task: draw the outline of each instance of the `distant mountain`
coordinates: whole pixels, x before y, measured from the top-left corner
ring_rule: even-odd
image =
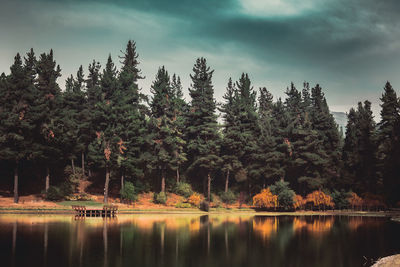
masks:
[[[341,126],[343,128],[343,132],[345,132],[345,130],[347,123],[347,116],[345,112],[336,112],[332,111],[331,113],[333,116],[336,122],[339,126],[339,130]]]

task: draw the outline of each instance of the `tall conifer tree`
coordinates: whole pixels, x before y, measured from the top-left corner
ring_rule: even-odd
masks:
[[[213,172],[219,165],[221,161],[219,154],[219,137],[218,132],[217,117],[215,113],[216,103],[213,96],[214,92],[212,81],[213,70],[208,67],[205,58],[198,58],[193,68],[193,72],[190,76],[192,80],[191,88],[188,89],[191,97],[190,110],[188,116],[187,130],[188,138],[188,155],[190,155],[189,168],[193,178],[203,176],[204,182],[207,186],[207,200],[211,201],[211,176]]]
[[[45,53],[41,54],[36,66],[37,80],[36,86],[38,91],[32,112],[36,115],[35,121],[36,125],[34,147],[32,153],[35,159],[44,165],[46,173],[45,178],[45,191],[47,192],[50,185],[50,166],[57,161],[61,154],[60,143],[62,135],[62,129],[58,128],[58,124],[62,119],[60,115],[61,93],[57,80],[61,75],[61,70],[54,60],[53,51],[52,49],[48,54]]]
[[[391,84],[387,82],[384,87],[384,91],[381,98],[381,120],[378,124],[379,156],[379,173],[383,180],[385,193],[390,203],[393,204],[400,201],[400,198],[398,193],[400,189],[400,171],[399,173],[400,160],[400,103],[396,93]]]

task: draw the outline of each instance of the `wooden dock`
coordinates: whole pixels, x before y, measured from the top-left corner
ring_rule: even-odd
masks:
[[[72,205],[72,209],[76,211],[76,215],[80,217],[114,217],[117,215],[118,211],[118,207],[116,206],[105,206],[104,205],[102,209],[90,208],[86,208],[86,206],[78,206]]]

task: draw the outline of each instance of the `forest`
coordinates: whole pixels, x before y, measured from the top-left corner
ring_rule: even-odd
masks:
[[[390,83],[383,84],[380,115],[374,118],[369,100],[365,100],[347,112],[348,121],[345,129],[339,129],[329,109],[323,90],[319,84],[311,85],[306,82],[299,89],[292,83],[287,87],[285,99],[275,99],[267,87],[254,88],[248,74],[228,80],[222,104],[214,99],[213,71],[204,57],[195,61],[190,77],[189,102],[184,97],[180,76],[168,72],[164,66],[159,67],[150,89],[151,95],[143,95],[137,82],[143,78],[135,42],[130,40],[120,56],[121,68],[118,69],[110,55],[104,67],[94,59],[85,70],[81,65],[76,74],[66,78],[65,90],[61,90],[57,81],[61,75],[61,67],[54,61],[53,51],[36,56],[32,49],[23,55],[16,55],[8,73],[2,73],[0,77],[0,172],[2,193],[13,195],[17,204],[20,192],[43,194],[50,199],[64,196],[74,192],[80,180],[87,179],[98,185],[98,193],[103,195],[106,204],[111,196],[131,198],[129,193],[155,191],[155,200],[162,203],[171,191],[181,190],[201,192],[209,202],[216,193],[229,202],[232,198],[252,199],[259,192],[282,191],[299,197],[318,192],[330,195],[337,207],[349,194],[390,208],[400,204],[400,101]],[[280,204],[286,199],[279,194]]]

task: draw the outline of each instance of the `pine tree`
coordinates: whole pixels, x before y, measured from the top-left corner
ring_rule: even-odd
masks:
[[[346,136],[343,151],[343,158],[344,167],[343,176],[344,184],[350,187],[350,185],[359,193],[366,193],[364,192],[376,193],[379,183],[376,178],[377,155],[376,138],[376,128],[371,109],[371,103],[365,100],[364,105],[360,102],[358,104],[357,110],[351,109],[348,115],[348,122],[346,130]]]
[[[149,161],[144,158],[150,153],[145,151],[145,146],[149,141],[149,137],[147,130],[145,114],[147,113],[147,108],[142,103],[144,97],[140,92],[138,84],[138,80],[143,78],[138,67],[138,55],[136,51],[136,43],[130,40],[127,45],[125,51],[121,57],[122,61],[122,69],[118,76],[119,88],[113,98],[115,103],[113,112],[117,121],[116,135],[119,137],[119,141],[122,154],[119,155],[118,165],[120,170],[121,182],[121,188],[123,188],[125,176],[129,178],[141,178],[144,176],[143,167],[144,162]]]
[[[61,69],[56,63],[53,56],[53,49],[48,54],[42,53],[36,65],[37,79],[36,85],[37,89],[37,93],[32,111],[35,116],[33,120],[36,124],[34,140],[32,152],[32,157],[45,166],[46,173],[45,180],[45,191],[47,192],[50,185],[50,165],[56,162],[56,160],[61,156],[60,144],[59,142],[62,137],[62,129],[58,128],[58,124],[63,120],[60,115],[61,91],[57,83],[57,79],[61,76]]]
[[[111,56],[109,56],[105,68],[102,73],[100,82],[101,96],[101,101],[95,104],[95,108],[93,112],[93,126],[95,126],[96,134],[96,138],[89,146],[89,158],[93,167],[100,168],[105,170],[104,200],[104,204],[108,202],[108,197],[109,185],[111,174],[111,169],[116,167],[118,157],[121,153],[118,144],[120,140],[115,134],[116,123],[117,123],[112,110],[115,103],[112,102],[112,98],[118,87],[117,72],[116,68],[112,60]]]
[[[97,127],[94,123],[95,119],[94,116],[96,113],[96,105],[102,101],[102,97],[100,85],[100,77],[101,79],[100,68],[101,68],[100,63],[94,60],[90,65],[89,63],[88,71],[88,75],[85,81],[86,85],[85,98],[85,104],[81,114],[80,137],[80,142],[84,144],[84,153],[81,155],[82,159],[82,171],[85,175],[85,152],[87,155],[89,148],[89,144],[94,140],[96,136],[96,132],[95,128]],[[91,171],[88,167],[88,176],[90,176]]]
[[[176,172],[176,183],[180,183],[180,169],[183,164],[187,161],[187,156],[185,151],[186,145],[186,141],[184,140],[185,124],[186,124],[185,115],[188,111],[188,106],[183,96],[182,85],[179,77],[174,74],[171,81],[172,91],[173,95],[172,96],[171,102],[174,116],[172,120],[173,137],[174,149],[175,147],[174,155],[175,155],[171,163],[173,168]]]
[[[242,151],[238,156],[246,174],[249,193],[251,193],[253,185],[254,186],[260,178],[259,173],[251,164],[257,152],[257,138],[259,135],[260,131],[258,123],[258,118],[256,100],[256,93],[253,89],[248,74],[243,73],[240,79],[235,83],[238,96],[238,111],[239,109],[238,117],[241,147],[239,151]]]
[[[262,188],[266,188],[266,183],[271,184],[280,179],[284,179],[285,173],[285,162],[287,158],[287,147],[283,141],[282,132],[283,130],[278,120],[284,116],[284,114],[280,114],[280,111],[277,111],[274,103],[272,94],[264,87],[259,89],[259,97],[258,99],[259,107],[258,111],[259,115],[259,121],[260,133],[258,136],[256,157],[253,159],[251,168],[259,172],[260,181],[259,186],[262,181]]]
[[[189,170],[192,174],[196,173],[196,176],[205,175],[204,184],[207,184],[207,198],[209,202],[211,198],[211,177],[212,173],[219,165],[221,161],[219,154],[217,117],[215,113],[216,105],[215,101],[213,97],[214,91],[212,81],[213,70],[208,67],[204,58],[198,58],[193,68],[193,72],[190,76],[192,80],[191,88],[188,89],[191,97],[190,110],[188,117],[187,131],[188,139],[188,155],[190,155],[189,166]]]
[[[340,139],[338,127],[333,117],[329,110],[325,97],[320,86],[317,84],[311,91],[311,96],[312,104],[309,113],[310,119],[311,117],[312,128],[317,131],[319,138],[322,142],[324,152],[328,155],[328,161],[326,167],[324,171],[326,177],[331,185],[338,179],[340,172],[339,168],[340,164],[341,153],[340,149]]]
[[[11,73],[7,78],[3,73],[0,79],[0,91],[2,101],[1,106],[0,118],[1,122],[0,127],[1,134],[0,143],[0,158],[9,162],[14,168],[14,202],[18,203],[19,194],[18,193],[18,171],[20,162],[27,159],[31,151],[31,138],[30,134],[35,126],[30,119],[30,111],[34,98],[34,93],[33,88],[30,83],[29,69],[23,65],[21,56],[17,54],[14,59],[14,64],[10,67]]]
[[[170,82],[170,78],[168,73],[163,66],[158,71],[154,82],[151,87],[151,91],[153,95],[150,105],[152,116],[152,132],[153,140],[154,164],[161,172],[161,192],[165,192],[166,172],[172,168],[171,164],[176,156],[174,155],[175,149],[173,139],[173,129],[172,122],[174,115],[174,111],[172,106],[173,92]]]
[[[65,148],[62,150],[67,154],[66,156],[71,162],[74,175],[75,173],[75,160],[78,154],[82,156],[82,168],[84,165],[82,154],[86,151],[85,132],[84,128],[87,122],[85,116],[85,107],[86,103],[85,92],[83,91],[84,83],[83,69],[81,65],[77,72],[76,79],[71,75],[66,81],[66,90],[63,94],[63,104],[62,108],[63,124],[63,135],[64,139],[62,142]]]
[[[238,117],[239,115],[239,110],[237,98],[238,98],[238,94],[236,89],[233,85],[232,79],[230,78],[227,86],[225,95],[223,97],[225,100],[220,109],[223,114],[224,124],[223,136],[221,142],[221,158],[223,162],[222,170],[225,174],[225,186],[224,191],[227,192],[229,187],[230,174],[234,174],[243,168],[238,156],[241,152],[242,144],[240,141],[240,133]]]
[[[358,142],[357,137],[357,112],[352,107],[347,115],[347,121],[345,137],[344,143],[342,151],[342,157],[343,167],[341,181],[338,185],[347,189],[351,189],[349,188],[356,183],[356,167],[358,163],[357,146]]]
[[[291,183],[293,188],[296,188],[303,193],[309,192],[312,190],[322,188],[327,182],[324,173],[324,168],[328,162],[326,153],[322,146],[322,142],[318,137],[318,132],[312,129],[312,125],[310,117],[307,111],[309,110],[307,101],[302,100],[309,100],[303,92],[303,99],[301,94],[292,83],[290,87],[286,90],[287,97],[285,101],[285,105],[289,118],[289,122],[286,131],[286,136],[284,141],[289,149],[290,160],[289,158],[286,175]]]
[[[381,106],[381,120],[378,124],[378,134],[379,146],[378,150],[379,160],[379,174],[383,179],[385,194],[392,205],[400,200],[398,193],[400,189],[400,175],[398,166],[400,165],[400,103],[395,91],[389,82],[387,82],[384,88],[384,92],[380,100],[382,101]]]
[[[373,118],[371,107],[371,102],[365,101],[363,106],[359,101],[357,112],[358,113],[356,126],[357,132],[357,149],[359,159],[358,162],[359,163],[356,167],[357,172],[356,177],[359,181],[358,183],[360,187],[358,192],[364,192],[377,193],[378,183],[376,173],[377,159],[376,130],[376,126],[375,122]]]

